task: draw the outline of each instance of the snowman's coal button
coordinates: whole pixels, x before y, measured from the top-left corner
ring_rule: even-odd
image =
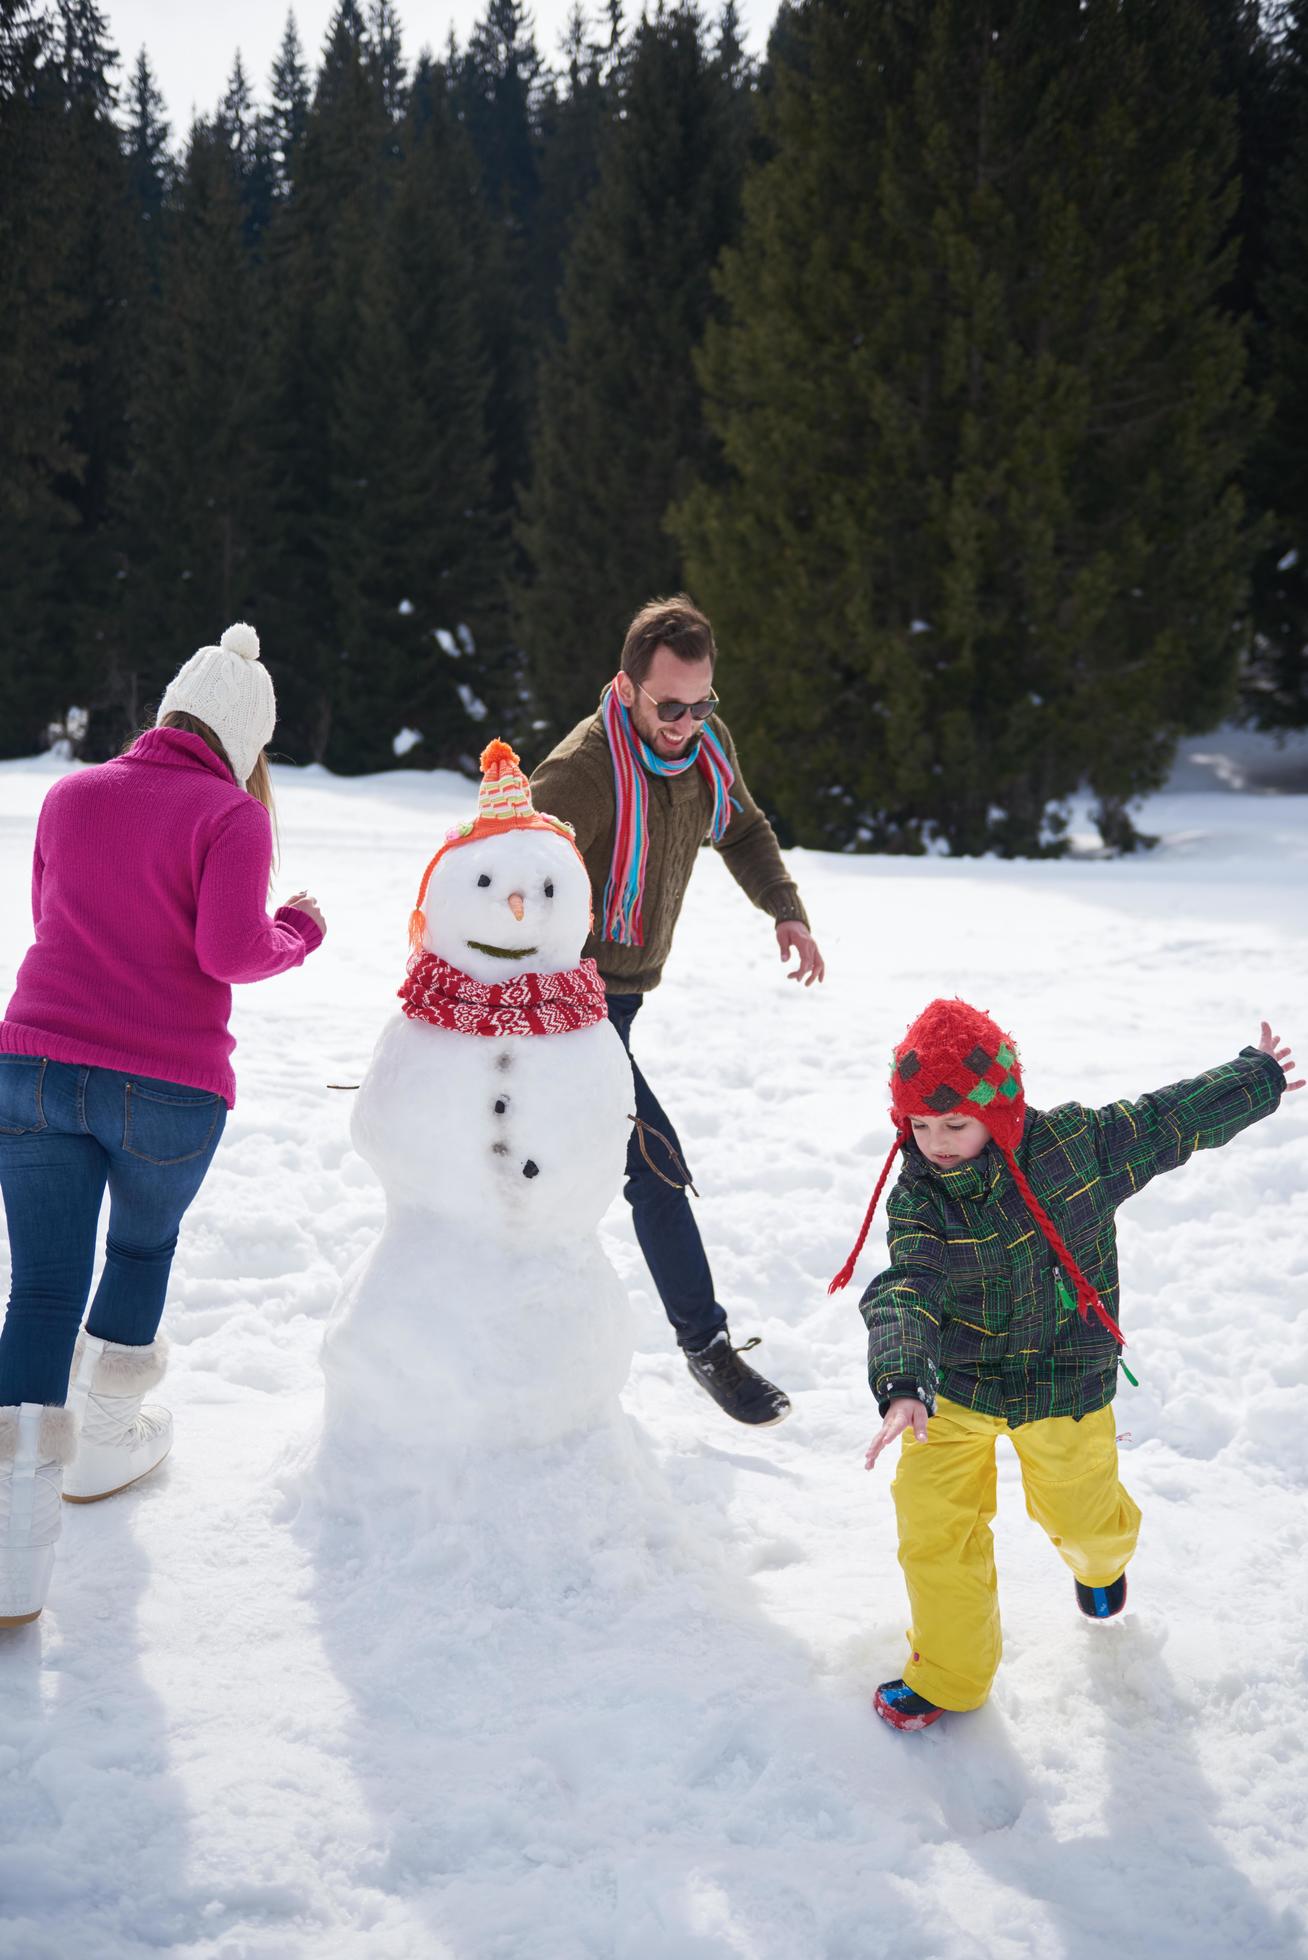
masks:
[[[502,1115],[506,1113],[508,1105],[506,1098],[498,1098],[493,1105],[495,1115]]]
[[[497,1141],[492,1144],[492,1153],[501,1156],[506,1156],[510,1153],[508,1144],[501,1141]]]
[[[523,1175],[529,1179],[536,1177],[539,1173],[539,1167],[534,1161],[529,1159],[523,1166]]]

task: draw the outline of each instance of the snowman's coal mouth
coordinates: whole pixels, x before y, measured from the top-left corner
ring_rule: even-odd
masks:
[[[539,950],[534,946],[513,949],[500,947],[480,942],[470,941],[466,942],[470,949],[493,958],[509,960],[520,959],[534,954]]]

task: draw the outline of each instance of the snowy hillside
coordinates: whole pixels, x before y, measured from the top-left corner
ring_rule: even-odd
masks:
[[[1123,1316],[1139,1387],[1118,1397],[1124,1479],[1145,1511],[1127,1616],[1101,1628],[1078,1618],[1070,1578],[1023,1509],[1013,1452],[1001,1449],[998,1548],[1007,1651],[990,1707],[913,1737],[888,1732],[869,1710],[871,1688],[902,1666],[905,1614],[886,1464],[866,1475],[861,1454],[875,1428],[855,1289],[828,1299],[889,1141],[884,1083],[889,1046],[933,993],[961,991],[1018,1034],[1033,1103],[1135,1094],[1230,1057],[1269,1019],[1308,1063],[1308,756],[1201,741],[1140,821],[1164,841],[1147,857],[1028,865],[793,855],[830,971],[824,990],[784,982],[770,932],[709,853],[697,871],[669,975],[635,1028],[637,1056],[679,1123],[733,1336],[764,1335],[759,1364],[794,1397],[793,1419],[763,1434],[733,1427],[688,1380],[617,1203],[603,1228],[639,1326],[620,1474],[591,1447],[522,1451],[507,1434],[464,1524],[438,1532],[388,1516],[370,1536],[307,1517],[300,1471],[322,1396],[317,1349],[343,1277],[380,1230],[381,1192],[347,1140],[350,1096],[403,974],[406,920],[426,858],[474,792],[451,777],[407,773],[355,781],[282,771],[283,894],[305,885],[327,910],[328,941],[305,969],[237,995],[239,1105],[182,1238],[168,1315],[177,1446],[165,1470],[132,1494],[68,1512],[49,1608],[35,1626],[0,1636],[0,1955],[7,1960],[110,1960],[162,1952],[224,1960],[992,1960],[1300,1954],[1308,1950],[1307,1620],[1308,1616],[1308,1091],[1228,1148],[1158,1182],[1121,1214]],[[27,943],[28,857],[38,803],[59,763],[0,765],[0,1005]]]

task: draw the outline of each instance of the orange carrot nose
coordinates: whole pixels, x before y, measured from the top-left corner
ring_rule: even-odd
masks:
[[[506,899],[516,921],[521,922],[524,915],[524,901],[522,895],[518,893],[513,893]]]

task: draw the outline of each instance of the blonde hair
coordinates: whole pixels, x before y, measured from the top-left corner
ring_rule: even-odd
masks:
[[[274,793],[266,751],[261,750],[250,775],[242,787],[268,811],[272,829],[273,849],[271,870],[275,872],[279,864],[280,839]],[[197,735],[236,778],[231,762],[221,741],[211,728],[194,714],[174,709],[161,716],[158,726]]]

